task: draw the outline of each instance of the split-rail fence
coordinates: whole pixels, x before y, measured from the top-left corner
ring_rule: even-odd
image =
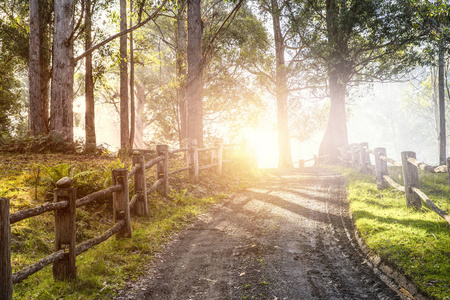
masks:
[[[35,207],[18,211],[10,214],[9,199],[0,198],[0,300],[12,300],[13,286],[52,263],[54,280],[61,280],[72,279],[76,277],[76,257],[94,246],[103,242],[115,234],[117,239],[130,238],[132,234],[130,219],[132,213],[138,216],[149,216],[147,195],[154,191],[158,190],[161,195],[167,196],[169,189],[169,177],[177,173],[188,172],[190,178],[194,183],[198,180],[200,171],[215,168],[218,174],[222,174],[223,154],[223,145],[221,139],[214,139],[214,147],[206,148],[199,148],[195,140],[189,141],[186,148],[169,151],[169,147],[165,145],[156,145],[156,157],[146,162],[143,154],[137,151],[133,152],[131,171],[125,168],[112,170],[112,186],[77,199],[76,194],[76,189],[71,187],[71,179],[66,177],[57,182],[57,187],[54,192],[54,201]],[[25,219],[33,217],[54,210],[55,230],[55,252],[27,267],[12,274],[11,257],[11,225]],[[112,193],[114,226],[101,235],[78,244],[76,242],[76,209],[89,204],[101,197],[107,196]],[[185,153],[187,163],[186,167],[169,172],[169,154]],[[156,166],[156,181],[147,189],[146,173],[152,166]],[[211,163],[206,165],[199,165],[199,154],[210,151]],[[130,200],[129,182],[133,178],[133,195]]]
[[[428,197],[419,187],[419,182],[418,169],[433,173],[447,173],[450,187],[450,156],[446,161],[445,165],[432,166],[420,161],[416,159],[416,152],[408,151],[401,152],[402,161],[398,162],[391,158],[387,157],[385,148],[381,148],[369,149],[367,142],[358,144],[352,144],[346,147],[338,148],[340,154],[338,157],[344,166],[360,169],[364,173],[375,173],[378,190],[384,189],[390,186],[406,194],[406,204],[408,207],[421,208],[422,204],[422,200],[427,204],[429,208],[443,218],[450,224],[450,215],[445,211],[441,209],[434,203]],[[403,186],[394,181],[388,174],[388,163],[394,166],[402,167],[403,178],[404,182]],[[375,165],[371,165],[370,155],[374,156]]]

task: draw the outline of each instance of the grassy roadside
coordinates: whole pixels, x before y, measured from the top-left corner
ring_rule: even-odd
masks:
[[[368,246],[386,262],[392,265],[412,280],[421,291],[432,299],[450,299],[450,226],[440,217],[424,205],[422,209],[418,210],[407,208],[404,194],[393,189],[378,191],[374,176],[364,175],[358,171],[350,169],[339,169],[347,177],[348,193],[348,198],[356,227]],[[450,195],[446,174],[432,174],[420,172],[419,176],[422,190],[429,196],[432,201],[445,211],[450,212]],[[389,169],[390,176],[399,183],[402,184],[401,168],[394,167]]]
[[[171,199],[165,200],[155,193],[149,196],[150,217],[132,217],[133,238],[119,241],[113,237],[104,243],[98,245],[77,257],[77,279],[66,282],[57,282],[53,280],[51,266],[44,268],[21,283],[14,285],[14,299],[109,299],[130,280],[134,279],[145,272],[146,266],[169,239],[172,234],[179,231],[214,204],[227,198],[234,191],[249,185],[252,181],[257,180],[258,174],[242,165],[230,166],[224,176],[219,177],[212,171],[206,175],[203,171],[198,184],[188,184],[183,173],[171,181]],[[63,163],[70,166],[73,174],[81,174],[77,182],[81,193],[88,194],[93,190],[97,190],[106,184],[104,176],[112,168],[122,163],[113,158],[79,156],[45,155],[1,155],[0,176],[0,197],[10,198],[12,211],[41,204],[52,198],[47,194],[51,188],[51,180],[43,180],[47,176],[42,166],[53,166]],[[28,219],[12,225],[12,263],[14,272],[53,252],[53,213],[47,213],[40,216]],[[101,199],[91,206],[77,209],[77,243],[99,235],[112,226],[112,209],[110,199]],[[39,177],[37,166],[41,166]],[[34,200],[36,193],[38,199]]]

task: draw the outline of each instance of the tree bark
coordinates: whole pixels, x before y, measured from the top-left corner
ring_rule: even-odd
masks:
[[[143,113],[145,100],[145,87],[143,83],[142,82],[137,85],[137,90],[136,121],[136,130],[134,138],[134,147],[138,149],[143,149],[144,147],[143,139],[144,123],[144,117]]]
[[[349,81],[350,67],[348,61],[348,42],[352,26],[348,24],[344,27],[339,27],[340,9],[339,0],[326,0],[326,18],[327,28],[328,48],[330,52],[327,63],[328,73],[328,77],[331,105],[327,128],[319,149],[319,156],[328,155],[331,161],[336,162],[338,154],[337,147],[348,146],[348,139],[346,121],[346,109],[345,100],[347,85]]]
[[[185,14],[185,9],[186,5],[185,1],[182,1],[178,10],[176,23],[177,27],[177,33],[176,37],[177,47],[177,54],[176,52],[177,60],[177,95],[179,114],[180,121],[179,124],[179,144],[181,148],[184,144],[183,142],[186,137],[186,130],[187,122],[186,115],[187,117],[186,108],[186,86],[185,82],[186,78],[186,37]]]
[[[203,26],[201,18],[201,0],[188,0],[187,27],[188,34],[187,53],[187,83],[186,90],[187,112],[187,138],[196,139],[200,148],[203,144],[203,111],[202,107],[203,89],[203,77],[202,50],[201,46],[202,38]]]
[[[439,164],[446,164],[446,130],[445,123],[446,125],[445,108],[445,74],[444,76],[445,69],[445,62],[444,57],[445,53],[445,49],[441,42],[439,46],[439,73],[438,77],[439,77],[438,81],[439,101],[439,135],[438,139],[439,143]]]
[[[53,67],[51,97],[51,116],[50,129],[55,132],[63,134],[69,142],[73,142],[73,94],[74,72],[73,47],[73,41],[70,37],[74,28],[74,0],[54,0],[54,9],[55,13],[54,20],[53,57]]]
[[[92,60],[92,55],[90,52],[85,59],[85,127],[85,131],[86,151],[88,152],[93,150],[96,146],[95,117],[94,87],[93,77]],[[91,0],[86,0],[85,5],[85,50],[90,49],[92,45],[92,9]]]
[[[329,83],[331,104],[327,128],[323,139],[320,146],[319,153],[320,156],[326,155],[330,155],[331,161],[337,162],[337,148],[349,145],[348,144],[348,139],[346,121],[346,109],[345,104],[346,84],[342,83],[339,74],[329,74]]]
[[[135,70],[134,61],[134,57],[133,32],[130,32],[130,136],[129,147],[133,149],[135,130],[135,104],[134,83],[134,74]],[[133,8],[133,2],[134,1],[130,0],[130,28],[134,27],[133,26],[131,13]]]
[[[288,124],[288,100],[287,77],[287,73],[284,56],[285,48],[285,42],[281,31],[280,20],[280,10],[278,4],[278,0],[271,0],[272,4],[272,14],[275,43],[276,65],[276,88],[275,86],[277,105],[277,117],[278,137],[279,159],[278,164],[279,168],[288,167],[292,167],[292,161],[290,143],[290,138]]]
[[[42,17],[41,20],[45,19],[45,23],[41,22],[41,27],[40,58],[41,62],[40,66],[41,70],[40,76],[41,84],[40,82],[41,96],[40,94],[41,102],[41,114],[43,122],[45,134],[49,132],[49,114],[50,82],[52,75],[52,68],[51,64],[52,54],[51,48],[50,25],[52,21],[52,14],[53,8],[49,2],[45,0],[41,3],[45,3],[46,7],[45,8],[41,7],[40,12]]]
[[[29,57],[29,129],[33,135],[44,133],[44,121],[41,114],[42,110],[41,105],[41,63],[40,54],[41,46],[40,48],[41,36],[40,23],[39,4],[39,0],[30,0],[29,6],[30,22],[30,34]]]
[[[129,148],[129,120],[128,113],[129,115],[128,106],[128,81],[127,58],[127,35],[121,35],[120,38],[120,125],[121,147],[123,149]],[[127,27],[126,0],[120,0],[120,32],[125,31]]]
[[[29,116],[29,129],[33,135],[40,134],[46,134],[48,131],[48,98],[50,74],[50,56],[48,53],[48,24],[46,13],[48,2],[40,0],[31,0],[29,9],[30,13],[30,27],[29,70],[29,103],[30,107]]]

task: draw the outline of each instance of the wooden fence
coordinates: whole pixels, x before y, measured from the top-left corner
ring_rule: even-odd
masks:
[[[298,163],[299,164],[299,168],[301,168],[305,167],[305,163],[308,162],[313,161],[313,165],[317,166],[317,165],[321,164],[325,164],[329,162],[330,161],[329,156],[330,158],[330,155],[326,155],[320,156],[314,155],[313,158],[308,159],[306,160],[300,159]]]
[[[36,207],[18,211],[10,215],[8,199],[0,198],[0,300],[12,300],[13,284],[18,283],[50,264],[53,264],[53,274],[55,281],[76,278],[76,257],[94,246],[103,242],[115,234],[117,239],[131,238],[130,211],[138,216],[149,215],[147,201],[147,195],[156,190],[163,196],[167,196],[169,189],[169,177],[177,173],[188,171],[190,179],[195,182],[199,179],[199,171],[215,168],[218,174],[222,174],[223,152],[222,139],[215,139],[213,147],[209,148],[198,148],[195,140],[190,141],[185,148],[170,151],[167,145],[156,145],[156,157],[146,162],[143,154],[134,151],[132,158],[132,167],[130,171],[124,168],[112,170],[112,186],[77,199],[76,194],[76,189],[71,187],[71,179],[66,177],[58,181],[54,196],[54,201]],[[55,228],[55,252],[27,267],[12,274],[11,259],[11,225],[25,219],[39,215],[54,210]],[[114,226],[101,235],[76,245],[76,209],[92,202],[112,193]],[[186,153],[187,163],[186,167],[169,172],[169,154],[181,153]],[[146,171],[154,166],[156,166],[156,181],[147,189]],[[211,152],[211,163],[201,166],[199,162],[199,153]],[[129,179],[133,179],[133,195],[130,200],[129,185]]]
[[[351,167],[355,169],[359,169],[364,173],[375,173],[376,177],[377,186],[380,190],[390,186],[406,194],[406,205],[409,207],[421,208],[422,204],[422,200],[427,204],[429,208],[443,218],[450,224],[450,215],[441,209],[430,200],[425,193],[420,190],[419,185],[418,169],[433,173],[447,173],[450,187],[450,156],[446,161],[446,165],[431,166],[416,159],[416,153],[411,151],[405,151],[401,153],[402,161],[398,162],[386,156],[386,148],[376,148],[371,151],[368,147],[368,143],[362,143],[358,144],[352,144],[347,147],[342,148],[338,148],[340,153],[339,158],[344,166]],[[388,176],[388,172],[387,163],[396,166],[402,167],[403,178],[404,182],[403,186],[395,182],[392,178]],[[371,165],[370,155],[374,156],[375,165]]]

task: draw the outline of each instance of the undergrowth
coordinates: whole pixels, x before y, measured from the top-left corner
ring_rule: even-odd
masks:
[[[391,264],[413,281],[421,291],[433,299],[450,299],[450,227],[446,221],[423,204],[421,209],[417,209],[406,207],[405,194],[390,188],[382,191],[378,191],[374,176],[364,175],[357,171],[346,168],[343,172],[348,180],[348,198],[356,227],[368,246],[386,262]],[[420,171],[420,187],[437,206],[450,213],[450,194],[446,174],[431,174]],[[389,174],[393,179],[402,184],[401,168],[389,168]]]
[[[132,239],[117,240],[113,237],[77,257],[77,279],[69,281],[53,281],[51,265],[46,267],[20,283],[14,285],[14,299],[108,299],[112,297],[130,281],[135,280],[145,272],[155,253],[161,250],[164,243],[168,241],[173,233],[179,231],[214,204],[227,198],[235,191],[246,187],[258,179],[259,173],[242,163],[224,164],[224,176],[218,176],[214,170],[201,172],[199,183],[193,184],[188,181],[186,171],[170,179],[170,196],[165,199],[154,192],[148,198],[150,217],[132,217]],[[94,191],[109,186],[111,169],[130,165],[129,159],[123,161],[108,157],[73,155],[53,155],[49,154],[29,155],[1,154],[0,197],[10,198],[11,212],[42,204],[52,199],[51,193],[55,183],[62,175],[76,177],[77,196],[81,197]],[[53,212],[24,220],[12,225],[12,265],[15,272],[52,253],[54,248],[54,221]],[[111,196],[98,200],[88,206],[77,209],[77,243],[96,237],[113,226]],[[186,166],[182,154],[171,158],[169,171]],[[155,166],[147,171],[147,188],[155,181]]]

